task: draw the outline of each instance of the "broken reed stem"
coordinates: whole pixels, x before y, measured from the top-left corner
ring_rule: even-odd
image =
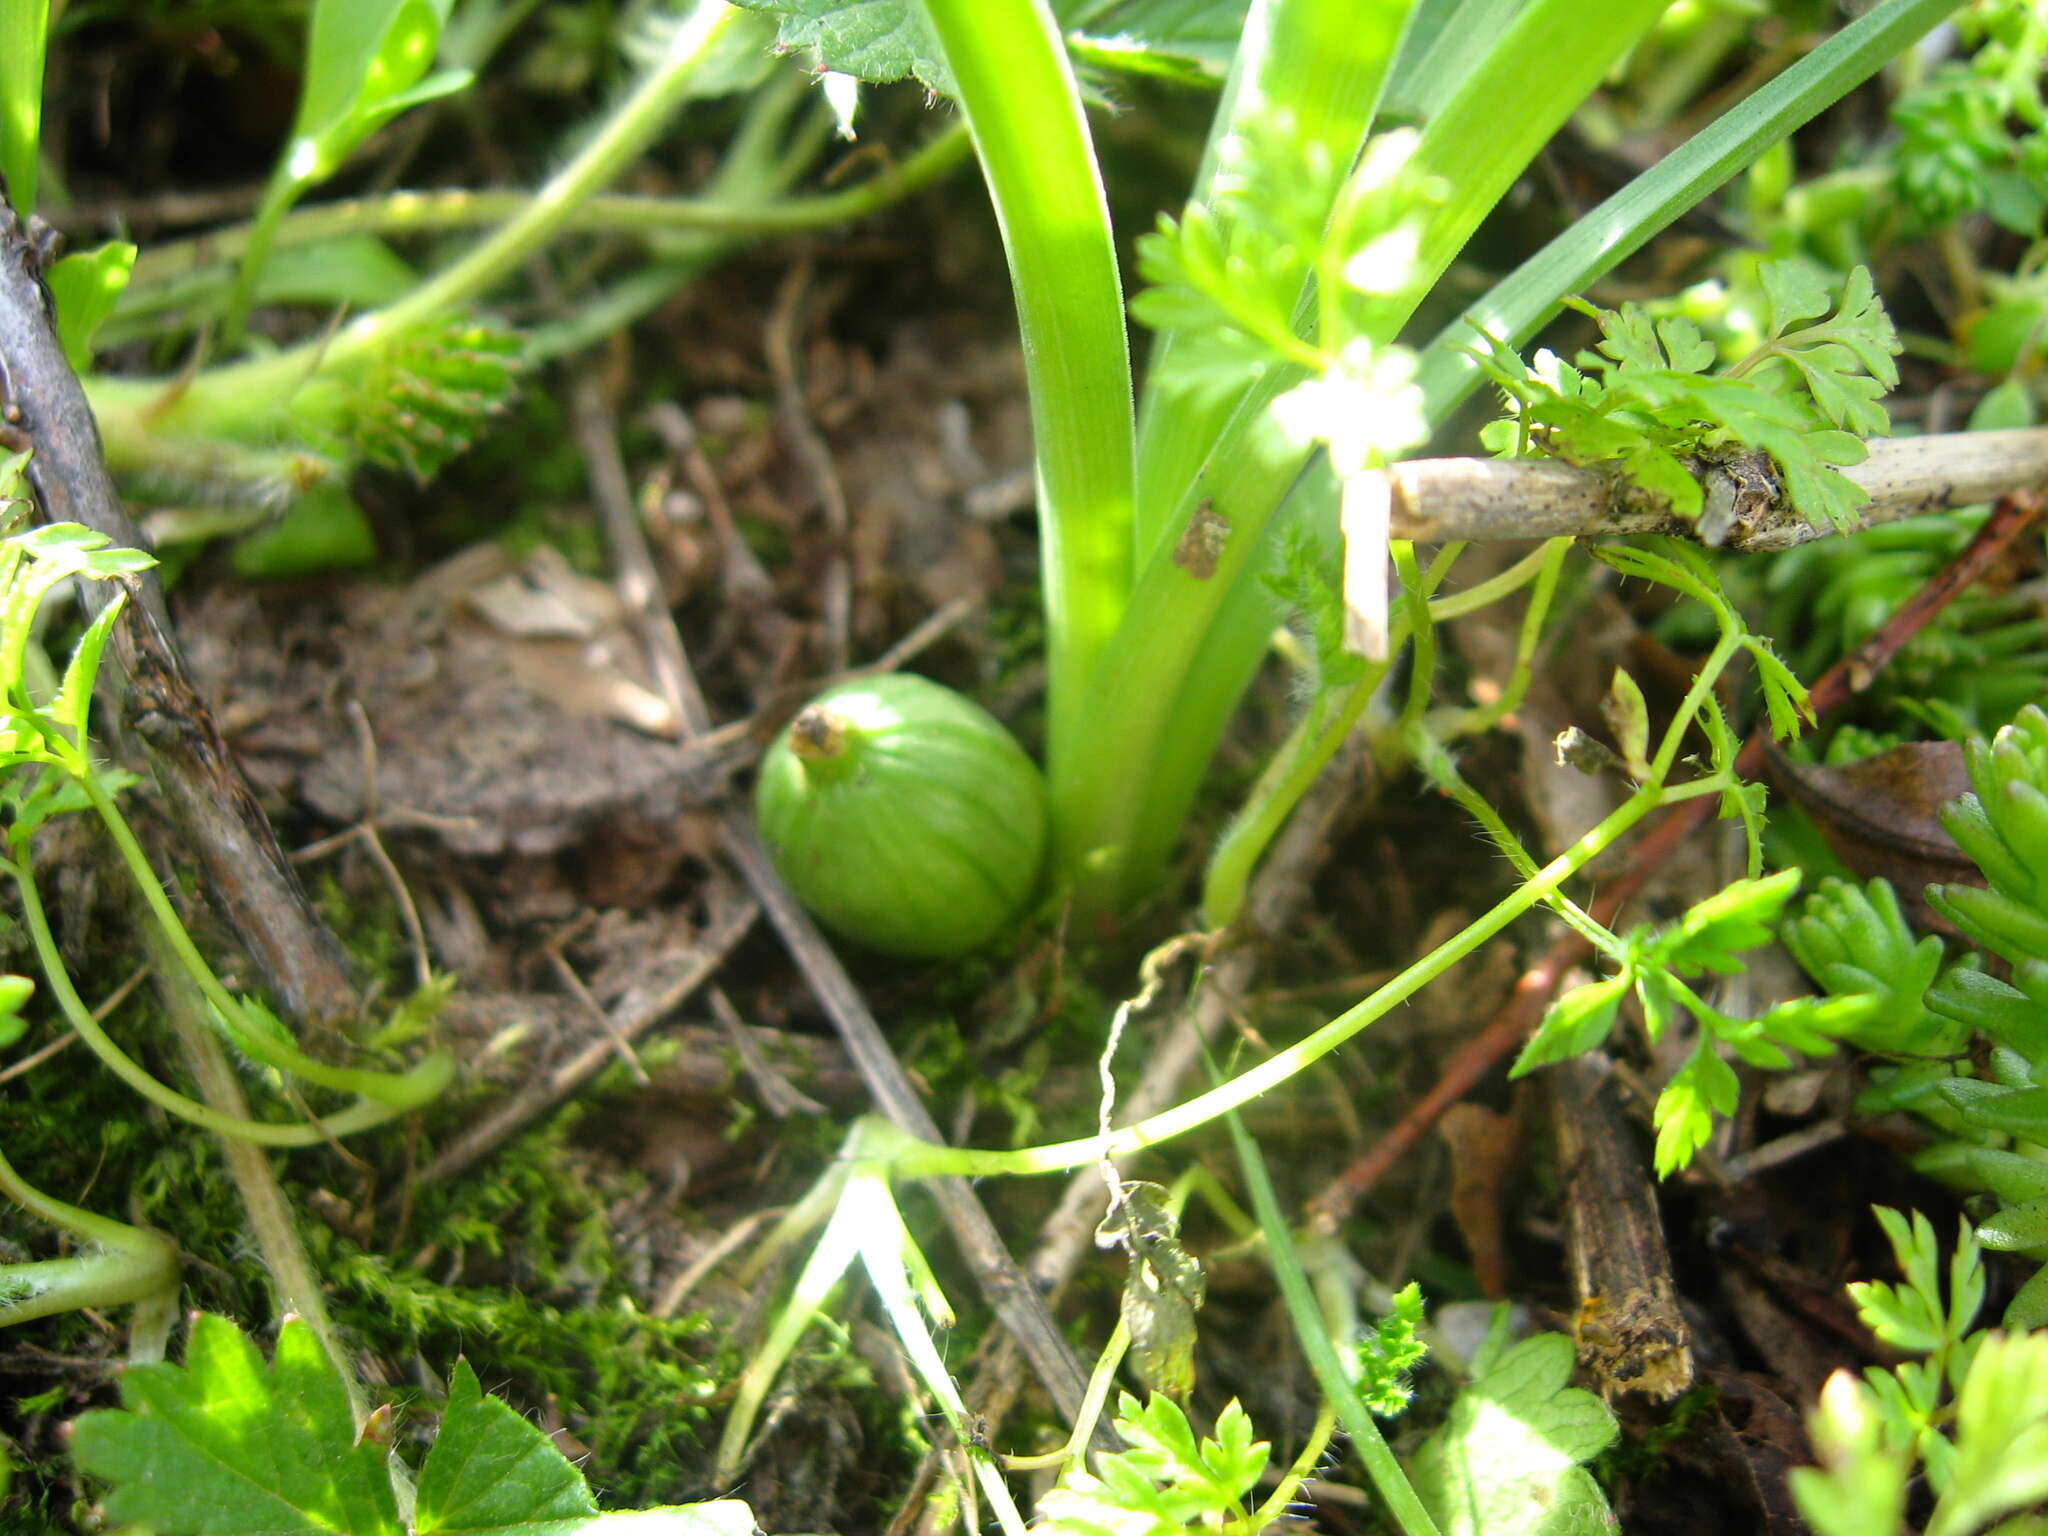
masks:
[[[1589,944],[1574,931],[1558,937],[1519,978],[1506,1004],[1445,1063],[1436,1082],[1373,1147],[1347,1167],[1309,1203],[1307,1214],[1311,1231],[1335,1232],[1363,1197],[1396,1162],[1423,1139],[1448,1108],[1462,1099],[1536,1027],[1565,976],[1592,956]],[[2005,495],[1969,545],[1906,602],[1878,632],[1827,670],[1808,692],[1814,717],[1824,719],[1871,686],[1885,665],[1953,599],[1984,576],[2048,505],[2048,495],[2032,490]],[[1673,806],[1633,845],[1625,871],[1605,885],[1587,909],[1598,922],[1609,927],[1662,861],[1715,810],[1716,801],[1704,798]],[[1765,730],[1760,724],[1749,736],[1734,766],[1739,777],[1754,778],[1763,770]],[[1977,438],[2022,434],[1963,434]]]
[[[1616,475],[1555,460],[1452,458],[1417,460],[1395,465],[1387,472],[1393,489],[1392,536],[1421,542],[1662,534],[1742,552],[1774,551],[1838,534],[1834,527],[1813,525],[1774,494],[1778,479],[1765,455],[1748,455],[1698,469],[1709,511],[1697,522],[1680,518]],[[1851,532],[1907,517],[1989,502],[2048,483],[2048,427],[1871,440],[1866,461],[1841,472],[1871,496]]]

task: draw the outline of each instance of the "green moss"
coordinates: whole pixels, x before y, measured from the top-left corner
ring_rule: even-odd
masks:
[[[458,1357],[466,1357],[491,1388],[525,1409],[559,1417],[566,1431],[591,1452],[590,1473],[616,1505],[671,1502],[701,1494],[709,1404],[724,1375],[712,1326],[698,1315],[663,1321],[646,1314],[627,1281],[611,1233],[610,1206],[637,1192],[638,1176],[600,1174],[567,1140],[578,1114],[570,1110],[523,1137],[465,1177],[420,1189],[404,1234],[379,1226],[390,1251],[364,1246],[328,1227],[308,1225],[308,1245],[330,1289],[335,1319],[361,1350],[388,1363],[395,1381],[444,1380]]]

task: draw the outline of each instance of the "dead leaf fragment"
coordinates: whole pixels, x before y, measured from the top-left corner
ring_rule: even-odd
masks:
[[[1766,768],[1771,784],[1815,823],[1833,852],[1860,880],[1881,876],[1891,882],[1915,928],[1953,932],[1926,904],[1924,892],[1929,883],[1983,884],[1981,874],[1939,822],[1941,807],[1971,791],[1960,745],[1953,742],[1910,743],[1851,764],[1831,766],[1795,762],[1773,743],[1767,747]]]

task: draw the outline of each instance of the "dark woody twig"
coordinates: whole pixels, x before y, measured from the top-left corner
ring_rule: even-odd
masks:
[[[359,1002],[340,945],[317,917],[182,662],[159,583],[151,571],[130,580],[135,599],[129,618],[116,628],[110,652],[123,681],[120,719],[146,751],[168,815],[202,874],[202,881],[284,1009],[303,1020],[337,1019],[355,1012]],[[96,421],[58,342],[50,296],[41,278],[43,251],[35,232],[24,228],[0,186],[0,449],[32,451],[27,478],[49,522],[79,522],[130,548],[148,546],[123,509],[104,462]],[[110,599],[99,583],[82,583],[88,604]]]

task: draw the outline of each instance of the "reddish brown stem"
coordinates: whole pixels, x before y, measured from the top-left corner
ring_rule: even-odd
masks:
[[[1311,1228],[1333,1232],[1385,1173],[1428,1134],[1445,1111],[1463,1098],[1536,1027],[1567,973],[1591,957],[1591,946],[1574,931],[1557,938],[1518,980],[1506,1004],[1446,1062],[1436,1082],[1374,1146],[1344,1169],[1308,1206]],[[1815,719],[1833,714],[1871,686],[1885,665],[1954,598],[1983,577],[2048,504],[2042,494],[2029,492],[2004,496],[1968,546],[1906,602],[1879,631],[1825,672],[1809,690]],[[1636,895],[1652,871],[1713,811],[1717,800],[1707,796],[1670,807],[1633,847],[1624,873],[1607,883],[1588,909],[1599,922],[1610,927],[1622,907]],[[1752,779],[1762,771],[1766,736],[1761,725],[1748,738],[1734,765],[1739,776]]]

